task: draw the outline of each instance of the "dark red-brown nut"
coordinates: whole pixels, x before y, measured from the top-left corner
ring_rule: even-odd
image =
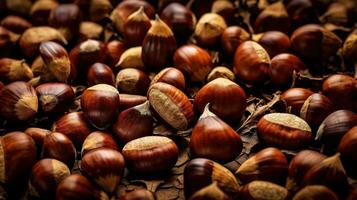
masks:
[[[271,113],[263,116],[259,121],[257,125],[258,136],[260,140],[267,145],[285,149],[301,149],[309,145],[312,139],[312,134],[310,126],[302,119],[293,114],[283,113]]]
[[[29,127],[31,128],[27,128],[24,132],[25,133],[30,136],[31,136],[34,141],[36,145],[36,148],[38,152],[39,158],[41,152],[44,139],[47,135],[51,133],[51,131],[50,130],[34,127]]]
[[[54,199],[56,189],[58,185],[63,179],[71,174],[69,168],[62,162],[55,159],[42,159],[35,164],[32,169],[30,178],[29,183],[29,195],[44,199]]]
[[[13,82],[5,86],[0,92],[0,113],[5,119],[10,120],[28,120],[36,114],[38,110],[38,100],[35,89],[32,86],[25,82],[17,81],[18,82]]]
[[[0,147],[1,151],[0,155],[2,159],[0,161],[0,171],[2,172],[2,176],[0,176],[0,182],[5,185],[16,190],[17,187],[27,182],[31,171],[31,169],[36,162],[36,146],[34,141],[31,137],[26,134],[22,132],[12,132],[0,137]]]
[[[325,118],[335,110],[335,108],[330,100],[330,99],[323,95],[318,93],[313,93],[315,94],[310,95],[305,101],[300,111],[300,117],[306,121],[310,126],[314,133],[318,128],[319,126]]]
[[[283,3],[284,2],[279,1],[277,2],[272,4],[266,7],[257,17],[254,24],[254,28],[256,33],[258,33],[268,31],[272,31],[274,30],[283,32],[287,34],[289,34],[291,30],[291,22],[288,14]]]
[[[286,88],[290,87],[292,83],[293,75],[294,71],[298,72],[307,69],[307,66],[296,56],[292,54],[286,53],[285,53],[274,56],[271,61],[270,74],[269,72],[270,77],[270,81],[273,85],[278,87],[281,88]]]
[[[137,95],[125,94],[119,94],[120,98],[120,111],[126,110],[127,109],[141,104],[148,100],[146,96]]]
[[[339,110],[332,113],[326,117],[319,127],[316,136],[315,140],[321,141],[325,146],[333,149],[337,147],[341,139],[346,133],[349,130],[353,127],[357,125],[357,114],[347,110]],[[329,149],[326,148],[327,152]]]
[[[117,150],[119,149],[117,144],[116,142],[110,134],[105,132],[99,131],[95,131],[90,134],[87,137],[83,143],[81,152],[81,156],[84,157],[85,154],[93,150],[100,148],[107,148],[115,150]]]
[[[294,28],[299,27],[306,24],[313,23],[319,23],[319,22],[317,10],[323,6],[314,6],[314,2],[315,3],[319,1],[299,0],[290,0],[288,4],[286,5],[286,9],[290,17],[291,21],[292,24]]]
[[[125,52],[126,48],[124,42],[116,40],[114,40],[107,43],[106,54],[106,63],[113,69],[118,62],[122,54]],[[141,53],[141,50],[140,51]]]
[[[214,68],[213,68],[209,74],[207,76],[207,82],[210,82],[214,80],[215,79],[220,78],[224,78],[228,79],[232,81],[235,81],[235,76],[231,69],[228,68],[224,66],[218,66]]]
[[[323,83],[322,88],[322,93],[328,97],[334,104],[334,106],[338,109],[357,110],[356,99],[357,101],[357,80],[352,77],[345,75],[339,74],[335,74],[326,79]]]
[[[151,85],[156,83],[158,82],[162,82],[167,83],[173,86],[174,86],[182,91],[186,90],[185,89],[185,79],[184,75],[181,71],[177,69],[172,67],[169,67],[162,70],[157,74],[154,77],[151,81]]]
[[[231,56],[233,56],[238,46],[245,41],[246,41],[250,39],[250,35],[247,31],[242,28],[238,26],[228,26],[223,32],[221,38],[221,45],[224,51]]]
[[[279,200],[287,200],[291,199],[291,197],[287,189],[279,185],[270,182],[264,181],[260,181],[256,180],[258,181],[253,181],[247,184],[240,189],[240,198],[246,200],[272,200],[270,199]]]
[[[151,25],[150,19],[148,17],[145,13],[144,8],[142,5],[138,10],[131,14],[124,23],[123,28],[123,33],[125,44],[129,47],[141,46],[145,36],[146,36],[148,30],[150,29]]]
[[[149,175],[157,173],[164,173],[170,171],[172,167],[176,164],[178,157],[179,152],[178,148],[174,142],[170,139],[166,137],[162,136],[146,136],[133,140],[129,142],[124,146],[122,151],[128,168],[131,172],[136,173],[143,175]]]
[[[239,167],[235,173],[240,181],[244,183],[248,183],[255,180],[261,180],[270,181],[279,184],[281,184],[285,182],[288,172],[288,162],[286,158],[283,153],[279,150],[275,148],[270,147],[262,150],[247,160]]]
[[[243,89],[237,84],[232,81],[225,78],[217,78],[203,86],[197,93],[193,102],[195,110],[199,113],[202,113],[207,103],[210,103],[210,110],[223,120],[228,123],[239,122],[245,110],[246,106],[246,95]]]
[[[325,159],[321,162],[316,164],[311,168],[307,172],[304,176],[303,180],[302,185],[322,185],[326,186],[335,192],[339,195],[345,194],[348,190],[348,183],[346,173],[344,168],[340,159],[340,154],[338,153],[333,156],[329,157]]]
[[[149,76],[142,71],[138,69],[132,68],[126,68],[119,71],[116,77],[116,83],[118,90],[122,93],[144,95],[146,94],[151,82]]]
[[[155,71],[159,71],[164,68],[169,66],[172,62],[172,57],[177,47],[175,38],[173,33],[167,24],[164,23],[156,14],[156,19],[152,23],[151,27],[147,33],[142,44],[142,60],[145,66]]]
[[[19,42],[22,51],[26,57],[33,57],[38,55],[39,51],[39,47],[42,42],[51,41],[59,42],[59,43],[63,44],[67,44],[67,41],[62,35],[59,31],[53,28],[45,26],[42,26],[38,27],[32,27],[26,30],[22,35]]]
[[[156,199],[154,194],[148,190],[144,189],[136,189],[136,190],[129,192],[119,198],[119,200],[154,200]]]
[[[66,114],[60,118],[53,124],[52,131],[55,132],[59,132],[66,135],[67,137],[71,139],[71,140],[78,150],[82,148],[81,147],[85,139],[91,132],[91,128],[89,123],[88,123],[83,115],[83,113],[79,112],[72,112]]]
[[[269,77],[269,73],[271,62],[269,55],[263,47],[257,43],[253,41],[245,41],[238,47],[235,53],[234,58],[234,66],[233,70],[238,79],[239,79],[245,83],[252,85],[261,84],[267,81]]]
[[[8,30],[18,34],[22,34],[25,30],[31,27],[32,25],[30,22],[23,18],[15,15],[10,15],[2,19],[0,25]]]
[[[68,166],[71,170],[74,165],[76,157],[76,150],[72,142],[68,137],[61,133],[55,132],[50,134],[49,134],[45,137],[43,141],[42,154],[41,158],[52,158],[62,162]]]
[[[310,150],[303,150],[296,154],[292,160],[291,161],[289,167],[289,172],[288,177],[286,183],[286,188],[293,193],[296,193],[301,187],[303,176],[310,168],[319,163],[326,158],[326,156],[318,152]]]
[[[278,31],[268,31],[263,33],[253,36],[253,39],[261,45],[268,53],[271,58],[279,54],[284,53],[288,53],[291,45],[289,36],[282,32]]]
[[[80,1],[76,1],[76,3],[80,6],[83,13],[90,21],[99,22],[100,22],[109,17],[110,13],[113,9],[112,5],[110,1],[111,0],[105,0],[87,1],[84,0]]]
[[[0,61],[0,81],[4,82],[5,83],[10,83],[16,81],[28,81],[33,78],[34,75],[29,66],[25,61],[26,60],[17,60],[9,58],[1,58]]]
[[[217,182],[218,187],[224,192],[231,197],[236,197],[239,191],[240,186],[237,180],[233,174],[226,168],[218,163],[208,159],[202,158],[197,158],[189,161],[185,167],[184,172],[184,190],[186,199],[189,199],[194,193],[211,184]]]
[[[6,57],[10,56],[14,49],[16,44],[19,39],[20,36],[12,32],[1,26],[0,27],[0,56],[2,57]]]
[[[231,198],[226,194],[218,187],[217,182],[213,182],[213,183],[199,190],[192,195],[189,199],[190,200],[218,200],[216,199],[223,200],[231,200]]]
[[[80,9],[76,4],[72,3],[73,4],[61,4],[59,5],[51,11],[49,18],[49,24],[50,26],[55,28],[65,37],[67,41],[70,41],[75,38],[79,36],[79,31],[81,19],[81,13]]]
[[[300,115],[300,111],[304,103],[308,98],[308,97],[312,95],[313,93],[311,90],[303,88],[291,88],[282,93],[281,98],[284,102],[285,101],[291,113],[295,115]]]
[[[187,79],[193,82],[203,82],[210,71],[213,68],[212,59],[209,53],[205,50],[197,46],[192,44],[187,44],[189,45],[184,45],[177,49],[174,55],[173,62],[174,60],[174,67],[179,69],[182,73],[183,72]]]
[[[31,14],[31,21],[34,25],[39,26],[43,26],[48,25],[48,21],[51,11],[57,7],[58,6],[58,2],[57,1],[49,0],[42,0],[40,1],[35,1],[31,9],[30,16]]]
[[[198,21],[194,31],[194,38],[196,39],[198,46],[205,47],[203,48],[213,47],[217,46],[220,42],[221,36],[223,32],[227,27],[227,25],[223,17],[215,13],[206,13]]]
[[[183,43],[187,41],[193,32],[196,24],[196,18],[193,12],[185,6],[180,3],[174,2],[172,2],[163,9],[160,15],[160,18],[170,27],[173,32],[178,43]]]
[[[194,114],[193,107],[187,96],[181,91],[175,87],[168,84],[161,82],[159,82],[154,84],[149,88],[147,96],[149,101],[150,105],[163,121],[165,122],[173,128],[177,130],[186,130],[190,126],[194,119]]]
[[[154,123],[153,117],[150,112],[150,105],[147,100],[145,103],[129,108],[121,112],[112,127],[113,132],[118,139],[121,144],[125,144],[130,141],[141,137],[153,135]]]
[[[293,198],[293,200],[304,200],[308,199],[311,200],[339,200],[338,196],[331,190],[328,188],[324,186],[320,185],[310,185],[312,186],[307,186],[305,187],[296,194]]]
[[[94,63],[89,69],[87,75],[87,81],[89,86],[92,86],[98,84],[107,84],[115,87],[116,86],[115,81],[115,77],[113,72],[111,68],[105,64],[101,63]]]
[[[115,67],[120,68],[133,68],[143,70],[145,69],[145,67],[142,60],[142,47],[140,46],[136,46],[138,47],[132,47],[128,49],[125,50],[120,57],[120,58]]]
[[[236,8],[233,2],[224,0],[215,0],[212,5],[211,12],[216,13],[222,16],[225,20],[227,24],[232,24],[233,22],[236,11]]]
[[[311,62],[320,62],[326,60],[330,57],[336,55],[337,50],[342,46],[342,42],[340,38],[332,32],[316,24],[309,24],[300,27],[293,32],[291,36],[291,42],[292,48],[298,55],[307,60]]]
[[[79,35],[80,41],[84,41],[89,39],[93,39],[98,40],[100,39],[104,29],[103,26],[97,23],[89,21],[83,21],[80,23],[79,30]],[[108,45],[110,43],[109,41]],[[111,41],[112,42],[115,40]]]
[[[75,96],[74,93],[73,89],[68,85],[64,83],[44,83],[35,88],[38,95],[40,105],[43,112],[57,113],[66,111],[71,106],[74,101]]]
[[[357,189],[355,188],[348,196],[346,200],[355,200],[357,197]]]
[[[355,151],[356,153],[357,147],[357,126],[355,126],[347,132],[342,138],[339,144],[338,151],[341,155],[340,156],[342,162],[348,176],[356,179],[357,177],[357,173],[355,169],[357,168],[357,157]]]
[[[193,157],[207,158],[217,162],[224,163],[231,161],[235,158],[242,152],[243,144],[239,134],[217,116],[209,110],[210,104],[207,104],[203,113],[194,127],[192,133],[190,140],[190,150]]]
[[[109,198],[105,192],[99,189],[90,181],[85,177],[79,174],[73,174],[63,179],[58,185],[56,192],[56,200],[69,200],[67,199],[76,200],[109,200]]]
[[[118,151],[108,148],[100,148],[91,151],[84,155],[81,161],[80,169],[83,174],[89,177],[101,187],[105,191],[109,193],[114,192],[120,181],[124,169],[125,163],[122,154]]]
[[[112,86],[105,84],[100,84],[87,88],[83,93],[81,97],[81,105],[83,112],[84,116],[90,121],[93,126],[97,128],[102,130],[108,128],[113,122],[119,111],[120,98],[118,90]]]

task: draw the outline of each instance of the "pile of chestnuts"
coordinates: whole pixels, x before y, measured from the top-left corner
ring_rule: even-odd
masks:
[[[0,199],[59,200],[156,200],[167,199],[214,200],[357,200],[357,0],[2,0],[0,4]]]

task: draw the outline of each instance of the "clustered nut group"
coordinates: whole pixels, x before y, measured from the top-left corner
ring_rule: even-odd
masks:
[[[210,200],[357,200],[357,1],[353,0],[2,0],[0,7],[0,199],[59,200],[136,200],[172,199]],[[178,195],[174,198],[156,193],[163,188],[170,191]],[[140,181],[148,184],[137,187],[124,186]]]

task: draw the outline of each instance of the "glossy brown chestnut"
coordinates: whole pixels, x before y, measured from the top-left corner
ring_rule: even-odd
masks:
[[[293,200],[303,200],[307,199],[312,200],[318,200],[322,199],[327,200],[339,200],[338,196],[331,190],[328,188],[324,186],[318,185],[310,185],[312,186],[307,186],[305,187],[296,194],[293,198]]]
[[[195,38],[198,45],[199,46],[206,48],[213,47],[217,46],[220,42],[221,36],[223,32],[227,27],[227,25],[224,18],[218,14],[214,13],[210,12],[212,13],[207,13],[202,16],[197,23],[197,24],[194,31],[194,38]]]
[[[36,145],[36,148],[38,152],[39,158],[41,152],[44,139],[47,135],[51,133],[51,131],[50,130],[34,127],[29,127],[23,132],[25,133],[30,136],[31,136],[34,141]]]
[[[85,154],[93,150],[100,148],[107,148],[115,150],[117,150],[119,149],[116,142],[110,134],[105,132],[99,131],[95,131],[90,134],[87,137],[83,143],[81,152],[81,156],[84,157]]]
[[[55,159],[42,159],[35,164],[32,169],[30,178],[29,183],[29,191],[30,195],[41,198],[48,199],[53,199],[55,196],[55,192],[58,184],[66,177],[70,175],[70,171],[68,167],[63,163]]]
[[[0,113],[4,118],[4,119],[17,121],[18,120],[28,120],[36,114],[38,110],[38,100],[35,89],[32,86],[25,82],[17,81],[18,82],[13,82],[5,86],[0,92],[0,105],[2,105],[0,108]]]
[[[288,177],[286,183],[286,187],[290,192],[295,193],[301,188],[302,184],[303,176],[310,168],[324,160],[326,156],[318,152],[310,150],[303,150],[296,154],[292,160],[291,161],[289,167],[289,172]]]
[[[86,89],[83,93],[81,97],[81,105],[83,112],[84,116],[90,121],[93,126],[99,129],[105,129],[109,127],[113,122],[118,113],[119,109],[120,100],[119,93],[115,87],[105,84],[99,84]]]
[[[1,26],[0,27],[0,52],[1,50],[0,56],[2,57],[6,57],[10,56],[14,49],[16,44],[19,39],[20,36],[12,32]]]
[[[172,63],[172,57],[177,47],[176,42],[174,35],[172,31],[167,24],[160,19],[158,15],[156,15],[156,19],[152,23],[152,25],[145,37],[142,44],[142,60],[145,66],[154,71],[158,71],[166,67]]]
[[[312,139],[312,134],[310,126],[302,119],[294,115],[285,113],[271,113],[263,116],[259,121],[257,125],[257,129],[259,140],[267,145],[285,149],[301,149],[309,145]]]
[[[174,55],[173,62],[174,60],[174,67],[179,69],[182,73],[183,72],[187,79],[193,82],[203,82],[208,74],[211,70],[213,68],[212,59],[209,53],[205,50],[197,46],[192,44],[187,44],[189,45],[184,45],[177,49]]]
[[[74,165],[76,157],[76,150],[72,142],[68,137],[61,133],[55,132],[50,134],[47,134],[43,141],[42,154],[42,158],[52,158],[62,162],[67,165],[70,170]]]
[[[144,70],[144,65],[142,59],[142,47],[140,46],[136,47],[133,47],[126,50],[122,53],[118,62],[115,66],[117,67],[124,68],[133,68],[137,69]]]
[[[157,74],[154,77],[151,81],[151,85],[156,83],[158,82],[162,82],[167,83],[173,86],[174,86],[182,91],[184,91],[185,87],[185,79],[184,75],[181,71],[177,69],[172,67],[169,67],[162,70]]]
[[[125,163],[124,159],[121,153],[115,150],[107,148],[100,148],[91,151],[85,154],[81,161],[80,169],[83,174],[89,177],[101,187],[105,191],[109,193],[114,192],[120,181],[124,169]]]
[[[263,47],[257,43],[253,41],[245,41],[238,47],[235,53],[234,58],[234,66],[233,70],[235,74],[239,79],[245,83],[252,85],[261,84],[265,82],[269,77],[269,73],[271,61],[269,55]]]
[[[203,158],[197,158],[189,161],[185,167],[184,172],[184,187],[185,197],[188,199],[196,192],[209,185],[213,183],[213,182],[217,182],[218,187],[224,192],[231,197],[235,197],[239,191],[240,186],[237,180],[233,174],[228,169],[221,165],[211,160]]]
[[[189,199],[190,200],[227,200],[231,200],[231,198],[227,195],[218,187],[217,182],[213,182],[213,183],[199,190],[192,195]]]
[[[221,38],[221,45],[223,49],[225,52],[226,53],[232,56],[235,52],[238,46],[245,41],[246,41],[250,39],[250,35],[247,31],[242,28],[238,26],[228,26],[223,32]]]
[[[332,113],[326,117],[319,127],[316,136],[315,140],[321,141],[325,146],[332,148],[336,148],[338,145],[341,139],[346,133],[349,130],[353,127],[357,125],[357,114],[347,110],[339,110]]]
[[[234,19],[233,20],[236,10],[234,3],[230,1],[224,0],[215,0],[212,5],[211,12],[216,13],[222,16],[225,20],[227,24],[231,24],[232,23]]]
[[[25,61],[26,60],[17,60],[9,58],[1,58],[0,61],[0,81],[4,82],[5,83],[10,83],[16,81],[28,81],[33,78],[33,74],[29,66]]]
[[[142,71],[138,69],[132,68],[126,68],[119,71],[116,77],[116,83],[118,90],[122,93],[133,94],[142,95],[146,94],[151,82],[149,76]]]
[[[144,103],[127,109],[121,112],[112,127],[113,132],[118,139],[121,144],[125,144],[130,141],[141,137],[153,135],[154,121],[152,116],[150,112],[150,105],[148,101]]]
[[[162,120],[172,127],[177,130],[186,130],[190,126],[194,119],[194,114],[193,107],[187,96],[181,91],[175,87],[163,82],[159,82],[152,85],[149,89],[147,95],[150,105],[159,116]]]
[[[286,102],[287,106],[288,106],[288,110],[290,110],[290,113],[294,114],[299,116],[300,112],[301,109],[304,104],[304,103],[313,93],[311,90],[303,88],[291,88],[282,93],[281,95],[281,99]]]
[[[64,134],[69,138],[71,139],[77,150],[81,149],[81,147],[85,139],[91,132],[91,128],[89,124],[81,112],[72,112],[64,115],[55,122],[52,127],[52,131],[55,132],[59,132]]]
[[[125,40],[125,44],[129,47],[141,46],[144,39],[147,33],[151,26],[151,24],[150,20],[146,14],[145,13],[144,8],[142,5],[138,10],[131,14],[124,23],[123,28],[123,35]]]
[[[85,177],[79,174],[73,174],[69,176],[68,176],[61,181],[58,185],[56,192],[56,200],[69,200],[67,199],[76,200],[109,200],[109,198],[105,192],[99,189],[90,181]]]
[[[324,80],[322,87],[322,93],[328,97],[334,104],[335,107],[339,109],[345,109],[353,111],[353,109],[357,110],[356,99],[357,101],[357,80],[350,76],[339,74],[335,74]]]
[[[291,45],[290,40],[290,38],[285,33],[278,31],[268,31],[255,36],[253,36],[253,39],[261,45],[268,53],[271,58],[279,54],[284,53],[288,53]]]
[[[33,79],[29,81],[35,80],[39,77],[40,79],[38,83],[36,84],[31,84],[34,86],[39,85],[37,84],[52,82],[56,82],[56,79],[52,73],[51,73],[41,57],[42,56],[39,56],[32,62],[31,69],[33,73],[36,78],[33,78]]]
[[[136,200],[134,199],[143,200],[154,200],[156,199],[154,194],[151,192],[145,189],[136,189],[136,190],[129,192],[119,198],[119,200]]]
[[[71,106],[74,101],[75,96],[74,93],[73,89],[68,85],[64,83],[44,83],[35,88],[38,95],[40,105],[43,112],[57,113],[66,111]]]
[[[281,186],[270,182],[264,181],[253,181],[243,186],[240,190],[240,198],[246,200],[268,200],[272,199],[277,200],[287,200],[291,199],[291,197],[288,191],[288,190]]]
[[[317,11],[317,9],[321,8],[322,6],[319,7],[313,4],[317,2],[318,1],[300,0],[290,0],[288,4],[286,4],[286,9],[289,15],[292,22],[293,27],[299,27],[306,24],[313,23],[318,23],[319,21]]]
[[[32,25],[30,22],[23,18],[15,15],[10,15],[2,19],[0,25],[8,30],[18,34],[22,34],[25,30],[31,27]]]
[[[207,82],[210,82],[214,80],[214,79],[221,78],[225,78],[230,80],[234,82],[235,80],[235,76],[233,72],[228,68],[224,66],[218,66],[214,68],[213,68],[209,74],[207,76]]]
[[[353,178],[357,178],[356,166],[357,168],[357,157],[355,153],[357,148],[357,126],[356,126],[352,128],[342,137],[338,147],[338,151],[340,154],[341,160],[348,176]]]
[[[128,168],[131,172],[140,174],[141,175],[149,175],[168,172],[176,164],[178,157],[179,152],[178,148],[174,142],[170,139],[166,137],[162,136],[146,136],[131,141],[126,144],[123,148],[122,152],[126,162]]]
[[[246,95],[243,89],[237,84],[230,80],[223,78],[217,78],[203,86],[197,93],[193,102],[195,110],[199,113],[202,113],[207,103],[210,103],[210,110],[223,120],[228,123],[239,122],[245,110],[246,106]]]
[[[106,63],[113,69],[118,62],[121,56],[126,49],[124,42],[116,40],[115,40],[108,42],[106,48]],[[141,53],[141,50],[140,51]]]
[[[277,184],[281,184],[285,182],[288,171],[288,162],[286,158],[283,153],[279,150],[275,148],[270,147],[262,150],[247,160],[239,167],[235,173],[240,181],[244,183],[248,183],[255,180],[262,180],[269,181],[273,182]]]
[[[126,110],[127,109],[141,104],[148,100],[146,96],[137,95],[127,94],[119,94],[120,98],[120,111]]]
[[[58,6],[58,2],[57,1],[49,0],[40,0],[42,1],[38,1],[34,2],[33,6],[32,6],[30,14],[32,23],[37,26],[43,26],[48,25],[48,21],[51,11],[57,7]]]
[[[107,84],[115,87],[115,77],[113,72],[111,68],[105,64],[101,63],[94,63],[89,69],[87,75],[87,81],[89,86],[92,86],[98,84]]]

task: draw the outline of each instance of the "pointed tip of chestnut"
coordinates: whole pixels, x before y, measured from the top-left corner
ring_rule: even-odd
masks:
[[[168,25],[163,21],[160,18],[158,14],[155,15],[155,19],[152,23],[152,25],[148,32],[148,34],[149,34],[160,37],[173,37],[174,35],[172,31]]]

